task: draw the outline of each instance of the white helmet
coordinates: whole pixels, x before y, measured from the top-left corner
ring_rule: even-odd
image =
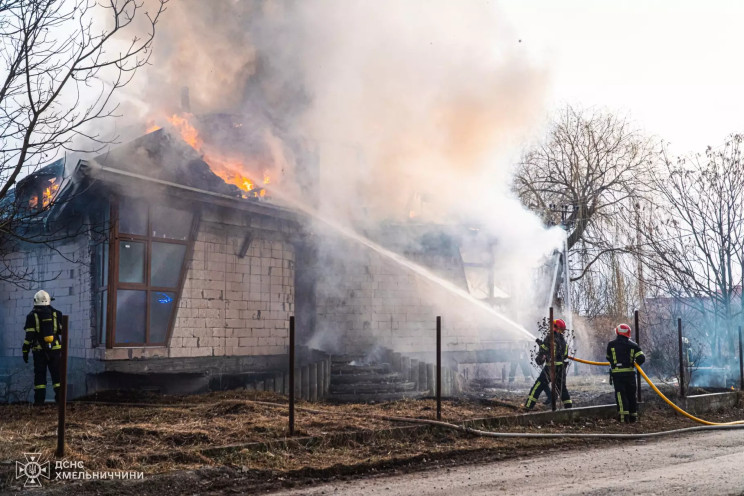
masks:
[[[39,306],[50,306],[52,298],[50,296],[46,291],[40,289],[34,296],[34,305]]]

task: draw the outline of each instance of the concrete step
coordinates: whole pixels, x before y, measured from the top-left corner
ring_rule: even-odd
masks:
[[[333,365],[341,365],[348,364],[354,362],[358,364],[362,364],[364,359],[364,355],[332,355],[331,360]]]
[[[405,391],[405,392],[382,393],[368,394],[330,394],[328,399],[339,403],[364,403],[377,402],[396,401],[404,399],[409,399],[422,398],[428,396],[428,392]]]
[[[396,383],[360,383],[331,385],[330,390],[330,394],[363,394],[403,392],[410,391],[414,391],[416,386],[415,382],[398,382]]]
[[[331,376],[331,385],[340,384],[365,383],[382,383],[405,382],[408,378],[403,378],[400,373],[394,372],[389,373],[354,374],[336,374]]]
[[[347,364],[343,365],[337,365],[334,363],[331,368],[331,373],[332,377],[336,375],[357,375],[380,374],[387,374],[392,372],[392,367],[386,363],[370,365],[351,365]]]

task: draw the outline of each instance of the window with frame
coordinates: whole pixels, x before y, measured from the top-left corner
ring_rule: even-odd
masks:
[[[107,339],[107,307],[109,288],[108,272],[109,268],[109,249],[110,205],[107,198],[93,207],[90,217],[90,231],[93,247],[92,286],[94,294],[94,311],[95,333],[92,339],[96,346],[106,345]]]
[[[191,211],[160,205],[150,205],[138,199],[120,198],[116,206],[116,223],[110,250],[112,254],[110,272],[108,323],[110,346],[163,346],[167,343],[172,326],[186,268],[186,257],[195,223],[195,217]]]

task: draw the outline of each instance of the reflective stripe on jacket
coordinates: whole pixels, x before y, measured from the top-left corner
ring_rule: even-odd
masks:
[[[62,313],[50,306],[35,306],[33,310],[27,315],[26,322],[24,327],[25,335],[22,351],[25,354],[31,350],[36,351],[41,351],[43,345],[45,349],[53,350],[61,350],[61,344],[60,336],[61,332],[61,321]],[[52,336],[52,343],[46,343],[44,339],[45,336]]]
[[[607,345],[606,357],[610,365],[610,372],[613,374],[635,373],[635,369],[634,364],[642,365],[645,360],[645,356],[639,345],[625,336],[618,336]]]

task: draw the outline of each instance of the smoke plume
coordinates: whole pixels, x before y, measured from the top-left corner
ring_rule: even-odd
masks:
[[[258,177],[270,170],[273,187],[283,195],[295,196],[312,187],[316,196],[314,203],[323,215],[364,230],[384,221],[474,225],[485,237],[497,238],[496,257],[504,283],[521,306],[535,306],[527,295],[534,292],[529,274],[560,241],[561,233],[544,230],[539,220],[523,209],[510,191],[511,163],[542,112],[547,75],[542,68],[531,65],[520,49],[520,41],[492,2],[319,0],[301,1],[180,0],[171,2],[158,30],[151,68],[128,90],[125,113],[133,125],[166,124],[169,117],[187,110],[196,115],[231,115],[230,131],[217,126],[207,131],[206,145],[243,159],[246,166],[265,170],[244,170],[245,176]],[[188,109],[184,109],[183,87],[188,87]]]

